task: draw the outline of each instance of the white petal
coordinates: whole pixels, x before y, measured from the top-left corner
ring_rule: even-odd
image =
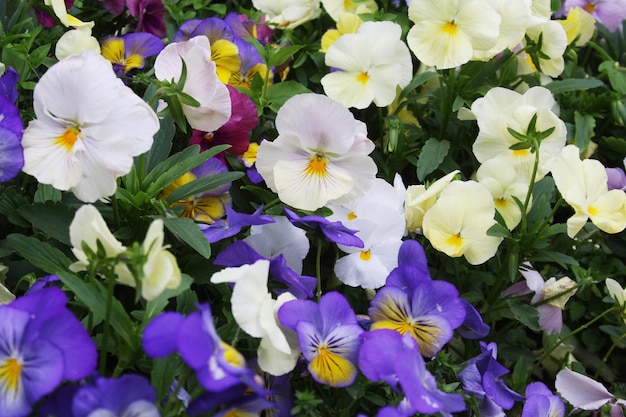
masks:
[[[567,368],[563,368],[556,376],[555,386],[560,395],[576,408],[587,410],[596,410],[611,400],[613,396],[602,384],[588,377],[576,372],[574,372]]]

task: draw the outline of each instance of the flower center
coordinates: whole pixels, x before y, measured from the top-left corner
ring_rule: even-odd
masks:
[[[350,212],[349,214],[348,212],[347,219],[351,221],[351,220],[355,220],[357,217],[357,216],[354,212]]]
[[[506,207],[507,206],[507,202],[504,198],[500,198],[496,200],[495,199],[495,204],[497,208],[501,208],[501,209]]]
[[[71,126],[62,134],[55,139],[55,144],[60,145],[65,148],[67,153],[70,153],[74,146],[77,140],[80,136],[80,129],[76,126]]]
[[[589,214],[590,215],[594,216],[598,214],[598,209],[593,206],[588,206],[588,208],[587,210]]]
[[[590,13],[594,12],[596,8],[595,4],[593,3],[587,3],[584,7],[583,5],[583,9]]]
[[[327,175],[327,163],[326,159],[324,155],[319,153],[317,153],[309,159],[310,161],[305,171],[306,174],[310,175],[314,175],[324,177]]]
[[[445,242],[448,243],[448,244],[456,247],[459,248],[462,246],[463,240],[459,233],[456,234],[451,236]]]
[[[517,157],[521,157],[528,156],[529,154],[529,150],[527,149],[520,149],[518,150],[513,150],[513,156]]]
[[[365,72],[361,72],[356,78],[356,80],[362,84],[366,84],[368,82],[369,78],[368,74]]]
[[[360,254],[360,259],[364,261],[369,261],[371,258],[371,251],[369,250],[365,250],[367,251],[361,251]]]
[[[8,358],[0,367],[0,381],[3,386],[2,392],[6,393],[7,391],[16,392],[19,386],[20,379],[21,373],[23,366],[16,358]]]
[[[452,36],[455,35],[458,29],[457,25],[452,21],[453,22],[447,22],[443,25],[442,30],[445,33]]]

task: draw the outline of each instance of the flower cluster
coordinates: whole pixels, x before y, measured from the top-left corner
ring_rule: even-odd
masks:
[[[622,415],[626,406],[624,355],[626,347],[626,173],[626,0],[247,0],[233,3],[208,0],[8,0],[1,5],[0,108],[0,416],[15,417],[340,415],[393,417],[458,415],[552,417],[580,411],[586,415]]]

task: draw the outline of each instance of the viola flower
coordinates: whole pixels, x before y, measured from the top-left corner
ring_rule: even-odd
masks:
[[[234,348],[222,341],[215,328],[210,306],[206,304],[197,305],[198,310],[191,313],[184,317],[178,312],[165,312],[153,318],[143,331],[142,345],[147,355],[154,358],[161,358],[177,353],[183,360],[196,374],[198,380],[203,388],[210,392],[221,392],[235,386],[243,385],[255,391],[259,389],[254,377],[254,372],[246,366],[245,357]]]
[[[63,60],[70,56],[81,53],[84,51],[89,50],[94,51],[99,54],[101,50],[98,40],[92,36],[91,28],[87,27],[81,27],[65,32],[58,41],[55,46],[55,55],[58,60]]]
[[[18,93],[16,87],[17,83],[19,79],[19,75],[14,68],[10,67],[6,68],[3,64],[0,64],[0,96],[3,96],[8,99],[11,103],[15,104],[18,97]]]
[[[332,0],[321,0],[323,6],[325,10],[331,17],[334,21],[338,21],[342,13],[349,13],[354,15],[365,14],[372,14],[379,10],[375,0],[354,1]]]
[[[489,5],[481,1],[467,1],[461,2],[450,0],[441,1],[437,0],[414,0],[409,7],[409,19],[415,23],[407,35],[407,42],[410,49],[423,64],[441,69],[457,67],[471,60],[476,50],[485,51],[495,46],[500,34],[500,29],[501,18],[498,12]]]
[[[85,244],[96,255],[99,251],[99,247],[104,250],[103,256],[110,258],[114,258],[120,255],[126,251],[126,247],[114,237],[97,208],[91,205],[84,205],[77,210],[69,227],[70,240],[72,247],[72,252],[78,261],[70,265],[70,270],[75,272],[87,270],[90,260],[86,252],[82,248]],[[119,282],[134,286],[134,278],[124,263],[118,263],[115,267],[115,272]]]
[[[503,410],[508,410],[512,408],[515,401],[521,401],[524,397],[513,391],[507,387],[501,377],[510,371],[496,361],[497,355],[497,347],[495,343],[486,344],[485,342],[480,342],[481,354],[467,361],[467,365],[458,375],[459,379],[463,385],[463,389],[467,394],[474,395],[479,402],[479,411],[481,416],[486,417],[494,417],[503,415]]]
[[[523,202],[528,194],[529,188],[529,184],[519,180],[517,172],[508,162],[506,158],[496,157],[488,160],[479,167],[476,176],[477,181],[488,189],[493,197],[496,209],[502,216],[508,229],[512,230],[520,223],[522,216],[522,212],[515,199]]]
[[[186,41],[167,45],[156,58],[154,66],[156,78],[162,81],[170,81],[179,82],[182,72],[184,61],[187,72],[187,76],[182,90],[200,103],[199,108],[182,104],[182,110],[192,128],[207,132],[211,132],[216,130],[228,121],[231,116],[231,105],[229,92],[225,85],[217,78],[215,62],[211,60],[211,49],[208,38],[199,36]]]
[[[252,3],[255,9],[259,10],[268,16],[266,22],[269,25],[278,27],[280,29],[292,29],[306,22],[317,18],[321,13],[320,0],[253,0]]]
[[[258,122],[258,111],[253,101],[246,95],[240,92],[232,86],[227,85],[231,103],[231,115],[228,121],[216,130],[212,132],[206,132],[194,130],[188,144],[192,145],[199,144],[202,152],[215,146],[225,144],[231,145],[231,148],[224,151],[236,156],[242,156],[250,147],[249,134],[256,126]],[[216,156],[225,163],[225,158],[222,152]]]
[[[412,73],[412,63],[410,53],[407,47],[401,39],[401,26],[388,20],[380,22],[366,22],[360,25],[356,33],[345,34],[337,39],[328,49],[325,56],[325,64],[335,70],[321,78],[321,83],[327,96],[347,107],[354,107],[360,109],[367,108],[373,101],[377,107],[384,107],[392,103],[396,96],[397,87],[403,88],[411,81]]]
[[[227,14],[224,20],[230,27],[235,35],[241,38],[252,37],[264,44],[270,42],[273,32],[269,25],[265,24],[262,17],[259,22],[250,18],[245,14],[237,14],[236,12],[232,12]]]
[[[382,329],[363,333],[361,336],[364,340],[359,352],[358,363],[361,370],[366,377],[374,382],[383,381],[390,385],[394,390],[403,392],[406,398],[398,407],[399,410],[388,409],[377,415],[382,416],[408,416],[417,413],[421,413],[429,415],[437,413],[447,416],[451,413],[464,411],[466,407],[462,396],[457,394],[449,394],[439,390],[435,378],[427,370],[416,341],[407,335],[402,335],[394,331]]]
[[[353,230],[346,227],[340,222],[331,222],[326,218],[319,216],[311,215],[303,216],[299,216],[294,212],[285,207],[284,210],[292,224],[303,224],[308,227],[314,227],[318,224],[323,234],[331,241],[338,244],[342,244],[348,246],[363,247],[363,242],[359,238],[355,236],[356,230]]]
[[[171,203],[173,207],[185,207],[179,216],[193,219],[197,221],[210,224],[225,216],[227,207],[231,207],[231,197],[229,193],[231,183],[229,182],[220,186],[186,198],[187,199]],[[169,195],[177,189],[197,179],[213,176],[219,174],[228,172],[226,165],[219,159],[214,157],[177,179],[163,190],[162,199],[168,199]]]
[[[567,35],[563,26],[553,20],[546,20],[541,23],[530,27],[526,29],[525,45],[528,51],[535,59],[532,61],[534,69],[550,77],[557,77],[564,71],[564,60],[563,55],[567,47],[568,43]]]
[[[403,334],[407,334],[418,341],[419,350],[422,355],[428,357],[434,357],[452,337],[454,330],[463,324],[466,313],[457,289],[452,284],[442,281],[431,280],[429,274],[415,267],[400,266],[391,272],[384,287],[379,290],[372,300],[368,312],[372,322],[371,330],[384,329],[391,329]]]
[[[565,417],[565,407],[563,402],[559,396],[553,394],[547,386],[541,382],[536,382],[528,385],[525,392],[526,398],[522,412],[522,417]]]
[[[593,16],[580,7],[573,7],[568,10],[566,19],[557,21],[564,29],[566,33],[568,45],[574,44],[572,45],[579,47],[584,46],[592,38],[595,31],[595,20]]]
[[[95,415],[119,416],[134,415],[145,417],[156,417],[160,415],[157,405],[157,393],[146,378],[139,375],[127,374],[117,378],[96,377],[88,384],[81,386],[75,394],[72,401],[72,417],[87,417]]]
[[[239,52],[239,56],[241,63],[239,70],[232,73],[227,82],[230,86],[243,88],[249,90],[253,80],[258,74],[262,80],[267,79],[267,85],[271,84],[274,77],[274,75],[264,62],[255,47],[241,38],[235,37],[234,42]]]
[[[337,19],[337,28],[327,30],[322,36],[321,41],[321,52],[326,53],[331,45],[340,37],[345,34],[352,33],[356,33],[359,27],[364,21],[356,14],[343,12],[345,13],[340,13]]]
[[[149,106],[115,76],[110,63],[106,59],[92,51],[86,51],[81,54],[69,57],[50,67],[37,84],[34,91],[34,106],[36,119],[30,122],[24,133],[22,144],[24,148],[24,172],[34,176],[40,183],[49,184],[60,190],[71,190],[81,201],[90,202],[112,195],[117,189],[116,178],[130,172],[134,157],[149,150],[153,142],[153,136],[159,129],[158,117]],[[93,83],[93,79],[99,79],[96,87]]]
[[[297,332],[299,344],[305,359],[309,362],[308,368],[315,381],[334,387],[345,387],[351,385],[356,377],[357,371],[356,364],[359,347],[362,341],[358,336],[364,331],[357,323],[356,316],[345,297],[335,291],[322,295],[319,304],[309,300],[296,300],[285,303],[278,311],[278,316],[282,325]]]
[[[23,149],[21,143],[24,129],[19,110],[12,100],[0,93],[0,137],[2,137],[0,144],[0,183],[8,181],[14,178],[21,170],[24,164]]]
[[[131,16],[138,19],[138,22],[135,31],[138,32],[148,32],[160,38],[166,37],[164,15],[166,10],[163,4],[162,0],[126,0],[126,5]]]
[[[203,36],[208,38],[211,51],[211,60],[215,62],[218,79],[227,84],[233,73],[239,72],[241,65],[241,61],[237,46],[234,42],[234,35],[232,30],[228,24],[222,19],[215,17],[210,17],[202,20],[195,19],[187,22],[177,32],[175,38],[175,42],[182,42],[198,36]]]
[[[367,137],[365,126],[362,122],[356,120],[346,107],[325,96],[311,93],[297,95],[289,99],[277,112],[276,125],[279,135],[273,142],[264,141],[259,145],[256,166],[270,188],[279,195],[280,199],[285,203],[299,209],[313,211],[331,202],[348,201],[364,193],[371,184],[376,172],[376,164],[368,155],[374,148],[374,144]]]
[[[605,26],[611,31],[615,31],[621,27],[623,21],[626,17],[626,5],[623,0],[564,0],[562,10],[564,11],[568,11],[575,7],[579,7],[592,15],[597,21]]]
[[[262,411],[272,409],[274,405],[266,399],[272,393],[268,391],[252,391],[244,385],[237,385],[219,392],[219,396],[212,392],[206,393],[194,399],[189,405],[186,411],[189,416],[204,416],[208,413],[213,416],[217,417],[238,416],[257,416],[262,415]]]
[[[284,255],[280,254],[270,259],[262,255],[244,241],[236,241],[218,254],[214,261],[214,264],[228,267],[236,267],[253,264],[257,261],[263,259],[270,261],[270,275],[273,281],[279,282],[285,285],[287,291],[299,299],[312,297],[317,284],[317,279],[313,277],[303,276],[295,272],[292,268],[288,266]],[[274,288],[273,293],[280,294],[286,290],[279,289]]]
[[[422,224],[425,213],[434,205],[443,189],[449,184],[460,171],[455,170],[429,185],[427,189],[425,185],[412,185],[407,187],[404,208],[404,212],[408,231],[416,232],[422,228]]]
[[[211,276],[211,283],[234,283],[231,301],[232,314],[240,328],[250,336],[261,339],[257,352],[259,367],[264,371],[275,376],[286,374],[294,369],[299,353],[295,337],[288,329],[281,327],[277,317],[277,312],[283,304],[296,298],[291,294],[285,291],[274,300],[267,286],[270,262],[266,260],[260,260],[251,265],[246,265],[236,268],[227,268]]]
[[[591,378],[577,372],[572,371],[568,368],[563,368],[556,376],[555,386],[558,393],[575,408],[573,412],[584,410],[597,410],[606,404],[611,404],[614,409],[618,412],[623,412],[623,408],[626,408],[626,400],[616,398],[614,394],[610,393],[605,386]],[[615,414],[611,413],[611,415],[623,415],[621,414]]]
[[[626,325],[626,289],[623,289],[618,282],[611,278],[606,278],[605,282],[609,295],[615,300],[618,305],[623,307],[622,312],[623,320]]]
[[[54,13],[61,23],[66,27],[73,27],[77,28],[84,27],[93,28],[94,21],[84,22],[71,15],[67,13],[68,9],[67,4],[65,0],[44,0],[44,5],[51,7]]]
[[[530,120],[536,115],[536,130],[543,131],[554,128],[553,132],[541,141],[539,148],[539,167],[534,181],[541,179],[549,172],[553,159],[558,156],[565,145],[567,131],[564,123],[557,115],[558,107],[554,97],[550,91],[543,87],[534,87],[521,94],[498,86],[489,90],[485,96],[474,101],[471,107],[471,111],[476,118],[479,129],[479,134],[473,146],[473,152],[479,162],[483,163],[492,158],[503,157],[518,173],[520,181],[530,184],[535,159],[535,155],[529,149],[511,150],[511,146],[521,142],[511,135],[508,129],[512,129],[521,134],[526,134]]]
[[[526,30],[530,23],[531,19],[531,3],[524,0],[488,0],[487,4],[493,8],[499,15],[501,19],[499,29],[499,35],[497,41],[494,46],[486,50],[475,49],[472,59],[477,60],[489,60],[506,49],[513,50],[523,41]]]
[[[243,240],[263,256],[270,259],[282,254],[285,258],[287,265],[297,273],[301,274],[303,261],[310,249],[310,244],[305,231],[293,225],[286,216],[272,216],[274,222],[260,225],[253,225],[250,229],[250,235]]]
[[[231,237],[239,233],[243,227],[254,225],[273,223],[275,221],[271,216],[262,214],[263,206],[261,206],[252,214],[239,213],[234,211],[230,206],[226,208],[226,214],[225,218],[216,221],[210,225],[199,223],[199,227],[209,242],[214,243],[226,238]]]
[[[465,319],[462,324],[457,330],[459,335],[466,339],[476,340],[485,338],[490,333],[490,325],[485,324],[480,314],[469,302],[462,298],[460,300],[463,305],[464,305],[466,314]]]
[[[452,257],[464,256],[469,263],[473,265],[482,264],[495,255],[502,238],[487,235],[487,230],[496,223],[495,218],[495,204],[489,191],[482,185],[474,181],[453,181],[442,191],[436,202],[425,214],[423,220],[423,232],[434,248]]]
[[[101,50],[102,55],[113,64],[114,70],[118,76],[126,75],[131,70],[144,67],[145,63],[145,58],[158,54],[164,47],[163,42],[157,37],[149,33],[143,33],[129,33],[121,37],[110,37],[104,40]]]
[[[605,168],[599,161],[590,159],[580,160],[579,149],[574,145],[568,145],[563,150],[559,158],[555,159],[552,168],[552,174],[557,188],[567,203],[574,209],[575,213],[567,221],[567,233],[572,239],[580,231],[589,219],[601,230],[607,233],[618,233],[626,228],[626,193],[621,190],[608,190],[608,180]]]
[[[97,357],[96,346],[80,322],[66,306],[67,298],[59,288],[46,288],[18,298],[9,304],[0,305],[0,407],[5,417],[25,417],[29,415],[34,404],[43,397],[56,389],[64,380],[77,381],[86,377],[95,370]]]
[[[617,189],[624,191],[626,191],[626,173],[623,168],[618,167],[613,168],[606,168],[607,178],[607,182],[608,190]]]

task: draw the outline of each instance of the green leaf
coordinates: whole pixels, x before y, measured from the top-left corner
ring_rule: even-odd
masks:
[[[603,82],[597,79],[568,79],[564,80],[559,80],[551,82],[545,85],[553,94],[564,93],[562,92],[585,90],[601,87],[605,86]]]
[[[5,215],[10,222],[15,225],[27,228],[30,227],[30,223],[27,221],[19,214],[18,209],[23,206],[28,205],[29,201],[19,192],[14,187],[10,187],[0,191],[0,214]]]
[[[22,216],[32,223],[33,227],[40,230],[49,235],[53,238],[67,245],[70,245],[69,227],[74,217],[75,211],[64,204],[59,202],[49,201],[45,203],[36,203],[32,205],[21,207],[18,211]]]
[[[420,154],[417,166],[417,175],[419,180],[422,181],[429,174],[436,170],[443,161],[449,150],[450,146],[450,142],[446,140],[441,141],[433,138],[426,141]]]
[[[496,223],[490,227],[487,231],[487,235],[490,236],[497,237],[512,238],[512,236],[510,232],[506,227],[499,223]]]
[[[563,268],[567,269],[572,266],[577,266],[580,264],[574,258],[561,252],[553,251],[544,251],[540,254],[543,255],[536,258],[536,260],[540,262],[555,262],[559,264]]]
[[[53,201],[57,202],[61,201],[62,197],[61,191],[57,190],[51,185],[39,183],[36,191],[34,195],[34,201],[37,203],[42,203],[48,201]]]
[[[598,68],[602,72],[606,73],[613,89],[622,95],[626,95],[626,70],[620,67],[616,62],[607,60],[600,64]]]
[[[188,197],[194,195],[214,189],[222,185],[236,180],[240,178],[244,175],[242,172],[225,172],[227,173],[216,174],[211,176],[199,178],[179,187],[168,196],[167,200],[170,204]]]
[[[288,46],[283,46],[276,50],[271,55],[267,63],[268,67],[278,66],[278,65],[282,64],[298,51],[306,45],[290,45]]]
[[[175,234],[202,256],[208,259],[211,255],[211,249],[208,241],[196,223],[192,219],[186,218],[163,218],[164,225],[166,226],[169,231]]]
[[[152,369],[150,375],[152,384],[156,390],[160,401],[164,400],[170,395],[170,390],[172,386],[172,382],[182,373],[182,360],[176,355],[170,355],[169,357],[163,358],[158,358],[154,360]]]
[[[268,102],[271,109],[276,112],[281,108],[286,101],[295,95],[312,92],[310,90],[299,83],[295,81],[286,81],[274,84],[268,87],[265,94],[265,98]]]
[[[159,163],[165,160],[171,151],[173,138],[176,131],[175,125],[172,118],[168,116],[160,120],[160,126],[159,130],[155,135],[153,144],[149,152],[145,156],[145,166],[146,172],[150,172]],[[143,177],[146,173],[141,173]]]
[[[47,243],[41,241],[33,237],[29,237],[19,234],[11,234],[6,237],[9,245],[19,254],[33,265],[50,274],[58,274],[67,271],[72,261],[59,250]]]
[[[57,274],[61,280],[94,315],[95,322],[103,320],[106,314],[107,288],[99,282],[87,283],[77,276],[68,272],[61,272]],[[138,347],[140,342],[138,334],[135,331],[132,321],[119,300],[113,298],[111,306],[110,324],[115,331],[126,343],[130,347],[134,350]]]
[[[411,82],[403,89],[399,96],[397,101],[401,102],[403,98],[407,96],[417,88],[425,83],[432,78],[439,77],[439,74],[436,72],[425,72],[415,76]]]
[[[539,321],[538,313],[536,307],[531,306],[526,304],[519,304],[509,303],[510,307],[510,311],[515,319],[525,325],[530,329],[536,331],[540,330],[538,319]]]
[[[588,115],[584,115],[577,111],[575,111],[575,142],[576,146],[580,149],[585,149],[590,142],[592,137],[594,136],[594,130],[596,125],[594,116]]]
[[[526,387],[529,374],[531,370],[529,366],[528,359],[524,356],[520,356],[516,363],[511,376],[512,382],[512,388],[518,390],[522,390]]]

